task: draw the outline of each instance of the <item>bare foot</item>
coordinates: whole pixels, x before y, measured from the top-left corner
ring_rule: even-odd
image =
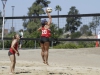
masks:
[[[45,64],[45,61],[42,62]]]
[[[8,74],[12,75],[14,73],[11,72]]]
[[[49,65],[48,62],[45,62],[45,64]]]

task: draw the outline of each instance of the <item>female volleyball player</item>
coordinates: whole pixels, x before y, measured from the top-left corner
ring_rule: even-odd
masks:
[[[10,71],[9,74],[14,74],[14,71],[16,62],[16,58],[15,54],[17,54],[19,56],[18,46],[18,42],[20,38],[18,34],[17,34],[13,36],[13,38],[10,49],[8,53],[8,55],[10,59],[11,63],[10,67]]]
[[[42,20],[41,22],[42,26],[37,30],[42,32],[41,33],[40,44],[42,50],[41,52],[42,60],[43,58],[43,63],[48,65],[48,57],[49,43],[49,38],[51,34],[50,33],[50,26],[52,19],[50,13],[48,13],[47,9],[46,12],[49,18],[48,22],[47,23],[46,19]]]

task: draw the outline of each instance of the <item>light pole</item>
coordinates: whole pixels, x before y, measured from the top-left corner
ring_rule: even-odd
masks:
[[[0,10],[0,17],[2,17],[2,11]],[[0,26],[0,34],[2,29],[2,25]],[[0,20],[2,22],[2,20]],[[1,23],[1,24],[3,24]]]
[[[7,0],[1,0],[3,5],[3,18],[2,31],[2,36],[3,48],[2,48],[4,51],[4,27],[5,15],[5,7]]]
[[[0,15],[2,13],[1,9],[0,11]]]
[[[14,7],[16,6],[11,6],[12,8],[12,18],[14,15]],[[14,32],[13,22],[13,18],[12,21],[12,32]]]

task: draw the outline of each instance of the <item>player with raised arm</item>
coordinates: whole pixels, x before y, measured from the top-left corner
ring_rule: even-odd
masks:
[[[43,64],[44,63],[48,65],[48,61],[49,47],[49,38],[51,35],[50,30],[50,26],[52,19],[50,14],[46,9],[47,16],[48,14],[49,20],[47,22],[46,19],[42,20],[41,22],[42,26],[37,30],[40,31],[41,31],[41,36],[40,40],[41,50],[42,48],[41,55],[43,60]]]

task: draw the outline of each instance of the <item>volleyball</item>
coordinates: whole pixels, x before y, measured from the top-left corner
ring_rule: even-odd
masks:
[[[48,7],[47,10],[48,13],[51,13],[52,12],[52,8],[50,7]]]

